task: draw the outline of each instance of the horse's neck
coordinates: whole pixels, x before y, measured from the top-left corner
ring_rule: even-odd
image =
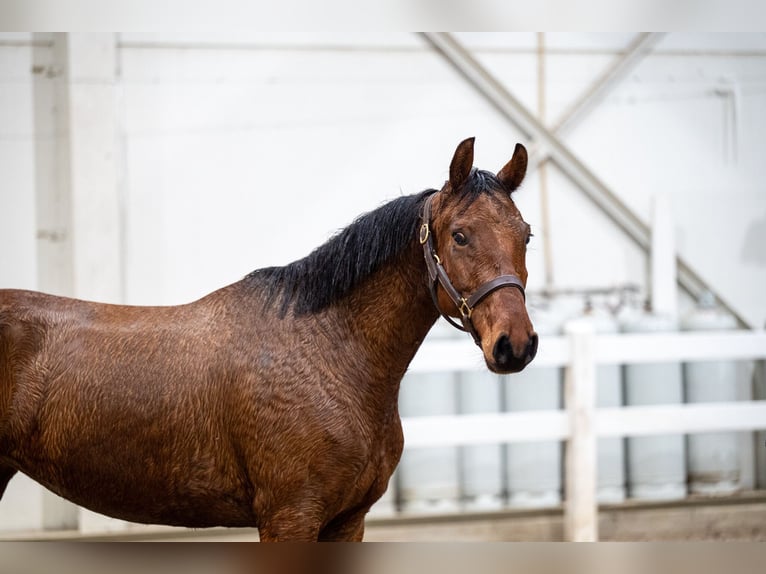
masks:
[[[414,242],[397,261],[385,266],[360,285],[350,297],[346,319],[361,342],[360,351],[371,371],[370,376],[388,385],[395,384],[394,392],[398,392],[398,383],[426,335],[439,316],[433,304],[426,281],[427,273],[421,250]]]

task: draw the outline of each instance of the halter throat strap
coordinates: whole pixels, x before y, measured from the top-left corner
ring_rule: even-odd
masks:
[[[477,345],[481,347],[481,340],[473,324],[471,317],[473,310],[483,299],[496,290],[505,287],[512,287],[518,289],[525,300],[525,293],[524,286],[520,278],[511,274],[501,275],[480,285],[473,293],[466,297],[461,294],[453,285],[434,247],[433,238],[430,226],[433,194],[425,198],[421,218],[421,225],[419,229],[419,241],[423,248],[424,257],[429,277],[429,288],[435,307],[444,318],[454,327],[462,331],[469,332]],[[438,285],[442,287],[458,310],[462,324],[457,323],[454,319],[444,312],[439,305],[437,293]]]

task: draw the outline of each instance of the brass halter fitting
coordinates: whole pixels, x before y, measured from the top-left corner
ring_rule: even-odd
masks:
[[[426,243],[429,238],[429,225],[426,221],[420,226],[419,238],[420,244],[423,245]]]

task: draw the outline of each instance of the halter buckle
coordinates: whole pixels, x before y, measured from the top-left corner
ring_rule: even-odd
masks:
[[[427,242],[429,235],[429,226],[427,222],[424,222],[420,228],[419,239],[421,245],[425,244]]]
[[[471,319],[472,309],[465,298],[461,298],[461,305],[460,303],[459,311],[464,318]]]

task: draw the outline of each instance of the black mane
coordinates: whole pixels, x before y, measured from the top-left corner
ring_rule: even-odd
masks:
[[[286,314],[291,307],[296,315],[316,313],[346,296],[365,279],[403,251],[416,238],[422,204],[425,198],[438,190],[430,189],[417,194],[399,197],[360,217],[307,256],[283,267],[273,267],[255,270],[245,278],[265,286],[279,298],[281,314]],[[470,176],[457,192],[468,206],[481,194],[492,194],[498,191],[507,193],[494,175],[489,172],[473,169]]]
[[[424,198],[437,190],[427,190],[418,194],[400,197],[389,202],[377,209],[361,216],[307,256],[283,267],[273,267],[256,270],[248,275],[246,279],[264,282],[274,291],[281,294],[281,313],[285,315],[291,306],[295,314],[300,315],[318,312],[347,295],[360,283],[405,249],[416,237],[421,208]]]

